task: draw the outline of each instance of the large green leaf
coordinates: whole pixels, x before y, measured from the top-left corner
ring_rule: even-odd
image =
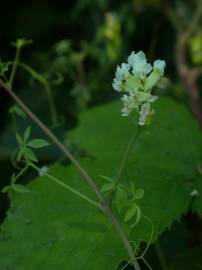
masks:
[[[156,113],[149,128],[142,134],[132,150],[129,161],[122,180],[127,184],[132,180],[135,184],[137,188],[145,188],[145,194],[141,203],[142,213],[153,221],[154,229],[154,238],[166,228],[170,226],[174,220],[180,219],[181,215],[188,210],[191,200],[190,192],[197,187],[197,182],[198,176],[197,167],[202,159],[202,139],[201,132],[197,124],[185,107],[168,98],[161,98],[155,105]],[[129,118],[119,116],[120,106],[119,102],[113,102],[104,107],[100,107],[90,110],[82,115],[80,120],[80,124],[76,130],[72,132],[70,138],[84,150],[91,158],[91,171],[96,179],[99,174],[115,177],[125,148],[131,135],[135,130],[137,120],[132,113]],[[137,243],[140,239],[147,240],[149,237],[151,226],[146,219],[142,218],[140,223],[136,226],[132,232],[132,237]]]
[[[116,269],[116,265],[123,257],[127,258],[121,242],[108,219],[96,208],[73,194],[68,192],[44,176],[37,179],[29,186],[30,192],[23,196],[17,193],[12,195],[12,204],[5,222],[1,228],[0,245],[0,264],[2,270],[11,269],[28,270],[37,269],[41,270],[86,269],[92,270],[97,269]],[[72,166],[66,167],[56,166],[51,170],[52,174],[65,181],[70,185],[89,193],[89,189],[84,182],[80,180],[78,174]]]
[[[36,269],[42,270],[51,269],[89,269],[115,269],[122,258],[127,258],[118,236],[107,218],[95,208],[74,195],[65,191],[43,177],[37,179],[29,186],[30,192],[24,195],[13,194],[11,200],[11,207],[2,228],[0,243],[0,261],[1,269],[29,270]],[[178,220],[182,214],[187,211],[191,200],[190,193],[197,183],[197,165],[201,159],[201,135],[197,125],[188,111],[181,105],[167,98],[161,98],[156,105],[156,113],[151,125],[144,134],[143,133],[133,148],[122,180],[126,184],[133,180],[136,187],[145,189],[145,195],[140,203],[142,214],[152,220],[154,228],[154,239],[167,227],[171,225],[174,220]],[[98,176],[103,175],[115,177],[121,158],[132,132],[135,132],[136,120],[133,113],[129,118],[120,117],[120,102],[113,102],[90,110],[81,115],[80,125],[67,137],[87,153],[86,157],[81,159],[83,165],[95,179],[99,187],[104,183],[104,179]],[[64,181],[92,197],[92,193],[72,166],[52,168],[52,173]],[[151,224],[143,216],[139,224],[131,230],[129,238],[137,243],[141,240],[148,241],[151,234]]]

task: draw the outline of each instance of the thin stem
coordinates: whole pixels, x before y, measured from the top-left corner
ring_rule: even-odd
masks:
[[[52,124],[54,126],[56,126],[58,121],[57,120],[57,114],[55,105],[52,94],[48,81],[39,73],[31,67],[26,64],[22,62],[18,62],[18,65],[26,71],[36,80],[43,85],[44,88],[47,96],[50,109]]]
[[[26,172],[29,166],[29,164],[26,164],[24,168],[22,169],[21,170],[17,175],[15,178],[15,180],[13,184]]]
[[[57,120],[57,115],[55,106],[53,98],[49,84],[50,83],[46,83],[44,86],[48,100],[49,105],[50,109],[51,116],[53,128],[54,127],[56,126],[58,121]]]
[[[89,197],[73,188],[63,182],[57,178],[53,176],[48,173],[44,172],[46,173],[43,174],[53,181],[66,189],[71,192],[93,205],[97,207],[98,209],[102,210],[102,206],[93,200],[89,198]],[[37,171],[40,172],[40,168],[34,164],[32,163],[29,165],[32,167]]]
[[[107,205],[105,209],[105,211],[108,216],[114,225],[125,247],[128,252],[129,255],[131,259],[131,264],[135,267],[133,268],[137,270],[141,270],[141,269],[137,260],[136,259],[134,252],[131,245],[126,236],[120,224],[116,218],[108,205]]]
[[[152,227],[151,228],[151,234],[148,242],[146,247],[141,256],[142,259],[145,255],[152,241],[154,232],[153,223],[148,217],[144,216],[143,216],[148,222],[149,220],[149,224],[150,223]]]
[[[120,181],[125,168],[127,160],[131,151],[131,150],[139,135],[141,130],[141,126],[140,128],[139,124],[136,130],[132,135],[131,139],[130,139],[128,144],[123,155],[119,169],[117,175],[115,179],[115,187],[113,193],[112,191],[109,201],[111,205],[113,199],[116,188],[118,185],[118,184]]]
[[[152,270],[151,266],[149,265],[145,258],[142,258],[143,261],[147,267],[151,270]]]
[[[124,171],[127,160],[132,148],[138,137],[140,132],[140,127],[138,126],[136,130],[133,134],[131,138],[123,155],[123,156],[118,172],[117,176],[115,182],[116,180],[116,184],[118,184],[118,182],[119,182]]]
[[[20,57],[21,48],[18,48],[17,46],[16,51],[16,52],[14,60],[12,67],[11,74],[9,80],[9,85],[11,89],[13,84],[13,83],[16,72]]]
[[[0,78],[0,87],[4,88],[8,93],[25,112],[41,129],[58,147],[71,161],[91,188],[97,197],[100,202],[102,206],[102,210],[108,217],[111,221],[115,227],[124,246],[127,251],[135,270],[140,270],[140,266],[136,260],[133,250],[130,244],[124,231],[119,223],[117,219],[114,215],[108,204],[106,203],[104,198],[99,189],[92,178],[91,177],[77,160],[71,153],[44,124],[23,102],[10,88],[11,87],[7,86]]]

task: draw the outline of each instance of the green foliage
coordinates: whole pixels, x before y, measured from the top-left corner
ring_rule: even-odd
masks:
[[[123,258],[127,258],[121,242],[109,220],[98,210],[72,193],[68,193],[48,180],[44,175],[29,185],[30,192],[24,195],[11,194],[11,208],[2,227],[0,246],[0,264],[3,270],[15,266],[15,270],[32,269],[81,269],[116,269],[117,265]],[[199,129],[189,113],[183,106],[167,98],[161,98],[155,105],[156,114],[151,125],[146,132],[142,134],[133,148],[121,181],[124,186],[129,186],[136,201],[140,200],[138,204],[133,204],[125,219],[130,220],[135,213],[137,225],[131,228],[125,224],[124,227],[130,240],[138,245],[141,240],[148,242],[154,229],[153,241],[166,228],[170,226],[174,220],[178,220],[182,214],[186,212],[192,200],[190,193],[197,184],[198,178],[196,168],[202,157],[201,152],[201,135]],[[103,180],[98,175],[108,175],[103,177],[108,183],[113,183],[122,154],[127,144],[128,139],[134,130],[136,120],[133,114],[128,118],[120,117],[119,112],[120,106],[119,102],[113,102],[106,105],[92,109],[82,114],[80,118],[80,125],[67,136],[87,152],[87,157],[81,159],[82,163],[99,185],[103,187]],[[56,166],[51,169],[50,173],[89,196],[93,197],[92,192],[75,169],[71,166],[64,167]],[[124,195],[118,200],[121,208]],[[122,213],[117,213],[119,220],[123,220]],[[153,229],[151,224],[148,220],[152,221]]]
[[[20,49],[25,46],[32,44],[33,41],[31,40],[27,40],[29,39],[21,38],[23,39],[17,39],[15,42],[11,42],[11,45],[15,47],[17,48],[15,49]]]
[[[18,105],[14,105],[9,109],[9,113],[15,115],[16,115],[23,118],[24,120],[26,118],[26,114],[24,112]]]
[[[118,262],[123,258],[127,258],[121,242],[110,222],[100,211],[86,202],[52,182],[44,176],[36,179],[33,183],[29,185],[30,192],[24,195],[12,194],[12,206],[10,210],[6,221],[1,228],[2,232],[0,238],[0,264],[2,270],[12,267],[19,270],[30,269],[56,270],[71,269],[77,270],[82,268],[90,270],[98,269],[102,270],[104,269],[108,270],[115,269]],[[56,166],[50,170],[50,173],[60,179],[64,179],[68,184],[89,194],[89,189],[85,182],[81,180],[78,174],[72,166],[64,167],[60,166]]]
[[[31,127],[28,127],[25,131],[23,137],[21,137],[17,132],[16,136],[19,146],[19,150],[17,155],[17,159],[18,163],[23,157],[27,163],[32,162],[36,162],[38,161],[36,156],[32,150],[31,148],[35,148],[34,149],[38,148],[42,148],[49,145],[50,144],[46,141],[42,139],[33,139],[29,140],[31,132]]]
[[[10,191],[14,191],[20,193],[25,193],[29,192],[29,189],[23,185],[19,184],[16,184],[16,182],[20,176],[21,176],[24,171],[25,173],[28,167],[26,165],[26,167],[22,169],[18,175],[15,175],[15,173],[12,174],[10,181],[11,182],[10,185],[6,186],[2,189],[2,192],[5,193]]]
[[[3,77],[5,79],[6,78],[5,74],[9,71],[9,66],[12,64],[9,62],[5,62],[5,63],[0,60],[0,77]]]
[[[190,114],[184,107],[169,99],[161,97],[154,108],[156,112],[153,121],[146,131],[142,134],[133,148],[121,180],[124,185],[128,186],[132,180],[136,188],[144,188],[144,196],[141,200],[139,205],[142,211],[142,218],[132,232],[134,239],[137,243],[141,239],[148,240],[150,232],[151,226],[144,217],[148,217],[153,222],[154,228],[154,239],[167,227],[171,225],[174,220],[179,220],[182,213],[185,213],[188,209],[192,199],[190,193],[196,185],[198,176],[197,167],[201,160],[202,156],[201,151],[202,147],[200,130]],[[138,120],[133,113],[128,119],[117,115],[120,109],[120,104],[115,102],[88,111],[82,115],[78,128],[67,137],[76,143],[93,160],[86,158],[83,162],[85,166],[90,166],[90,170],[96,180],[98,175],[106,175],[113,179],[116,177],[118,168],[121,162],[121,158],[130,138],[132,132],[135,132],[135,124]],[[98,181],[103,185],[103,181],[99,177]]]

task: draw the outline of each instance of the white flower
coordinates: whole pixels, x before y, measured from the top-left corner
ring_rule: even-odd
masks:
[[[141,51],[135,54],[133,51],[131,54],[128,58],[128,62],[132,69],[133,74],[138,74],[142,77],[143,75],[147,75],[150,71],[151,73],[152,68],[151,64],[148,64],[144,53]]]
[[[117,66],[116,74],[116,78],[118,81],[122,81],[127,78],[127,77],[129,74],[129,70],[130,66],[128,64],[122,63],[121,67]]]
[[[153,67],[154,71],[156,69],[158,69],[160,72],[161,77],[164,73],[165,68],[166,64],[165,61],[161,60],[156,60],[154,63]]]
[[[129,63],[122,63],[122,65],[117,67],[114,80],[112,84],[113,88],[117,91],[126,93],[121,99],[123,103],[123,108],[121,112],[123,116],[127,116],[131,111],[136,110],[139,114],[139,125],[143,126],[144,125],[148,124],[152,114],[154,113],[149,104],[155,102],[158,98],[158,96],[154,96],[151,92],[153,88],[164,74],[164,70],[166,65],[165,61],[161,60],[156,60],[152,66],[149,62],[148,64],[144,53],[141,51],[137,53],[132,52],[126,61]]]
[[[138,123],[140,126],[144,126],[146,124],[148,117],[149,116],[151,112],[150,111],[150,107],[151,109],[150,103],[144,103],[141,107],[139,121]]]
[[[121,90],[121,85],[122,85],[121,81],[120,81],[115,78],[112,84],[112,85],[114,89],[115,90],[120,92]]]
[[[137,109],[139,105],[138,101],[132,93],[131,95],[127,96],[129,95],[125,95],[120,99],[123,101],[123,105],[124,105],[123,109],[121,110],[122,116],[128,116],[130,112],[134,110],[135,109]]]

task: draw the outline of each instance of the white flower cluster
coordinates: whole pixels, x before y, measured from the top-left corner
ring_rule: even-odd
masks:
[[[153,103],[158,97],[151,94],[152,89],[163,75],[166,64],[164,60],[156,60],[152,66],[149,62],[148,64],[144,53],[141,50],[137,53],[132,52],[128,58],[127,63],[123,63],[120,67],[118,65],[116,72],[115,77],[113,81],[113,88],[117,91],[127,93],[122,96],[123,106],[122,115],[127,116],[131,111],[136,110],[139,114],[139,120],[138,124],[142,126],[149,123],[149,121],[154,111],[151,108],[150,103]]]

